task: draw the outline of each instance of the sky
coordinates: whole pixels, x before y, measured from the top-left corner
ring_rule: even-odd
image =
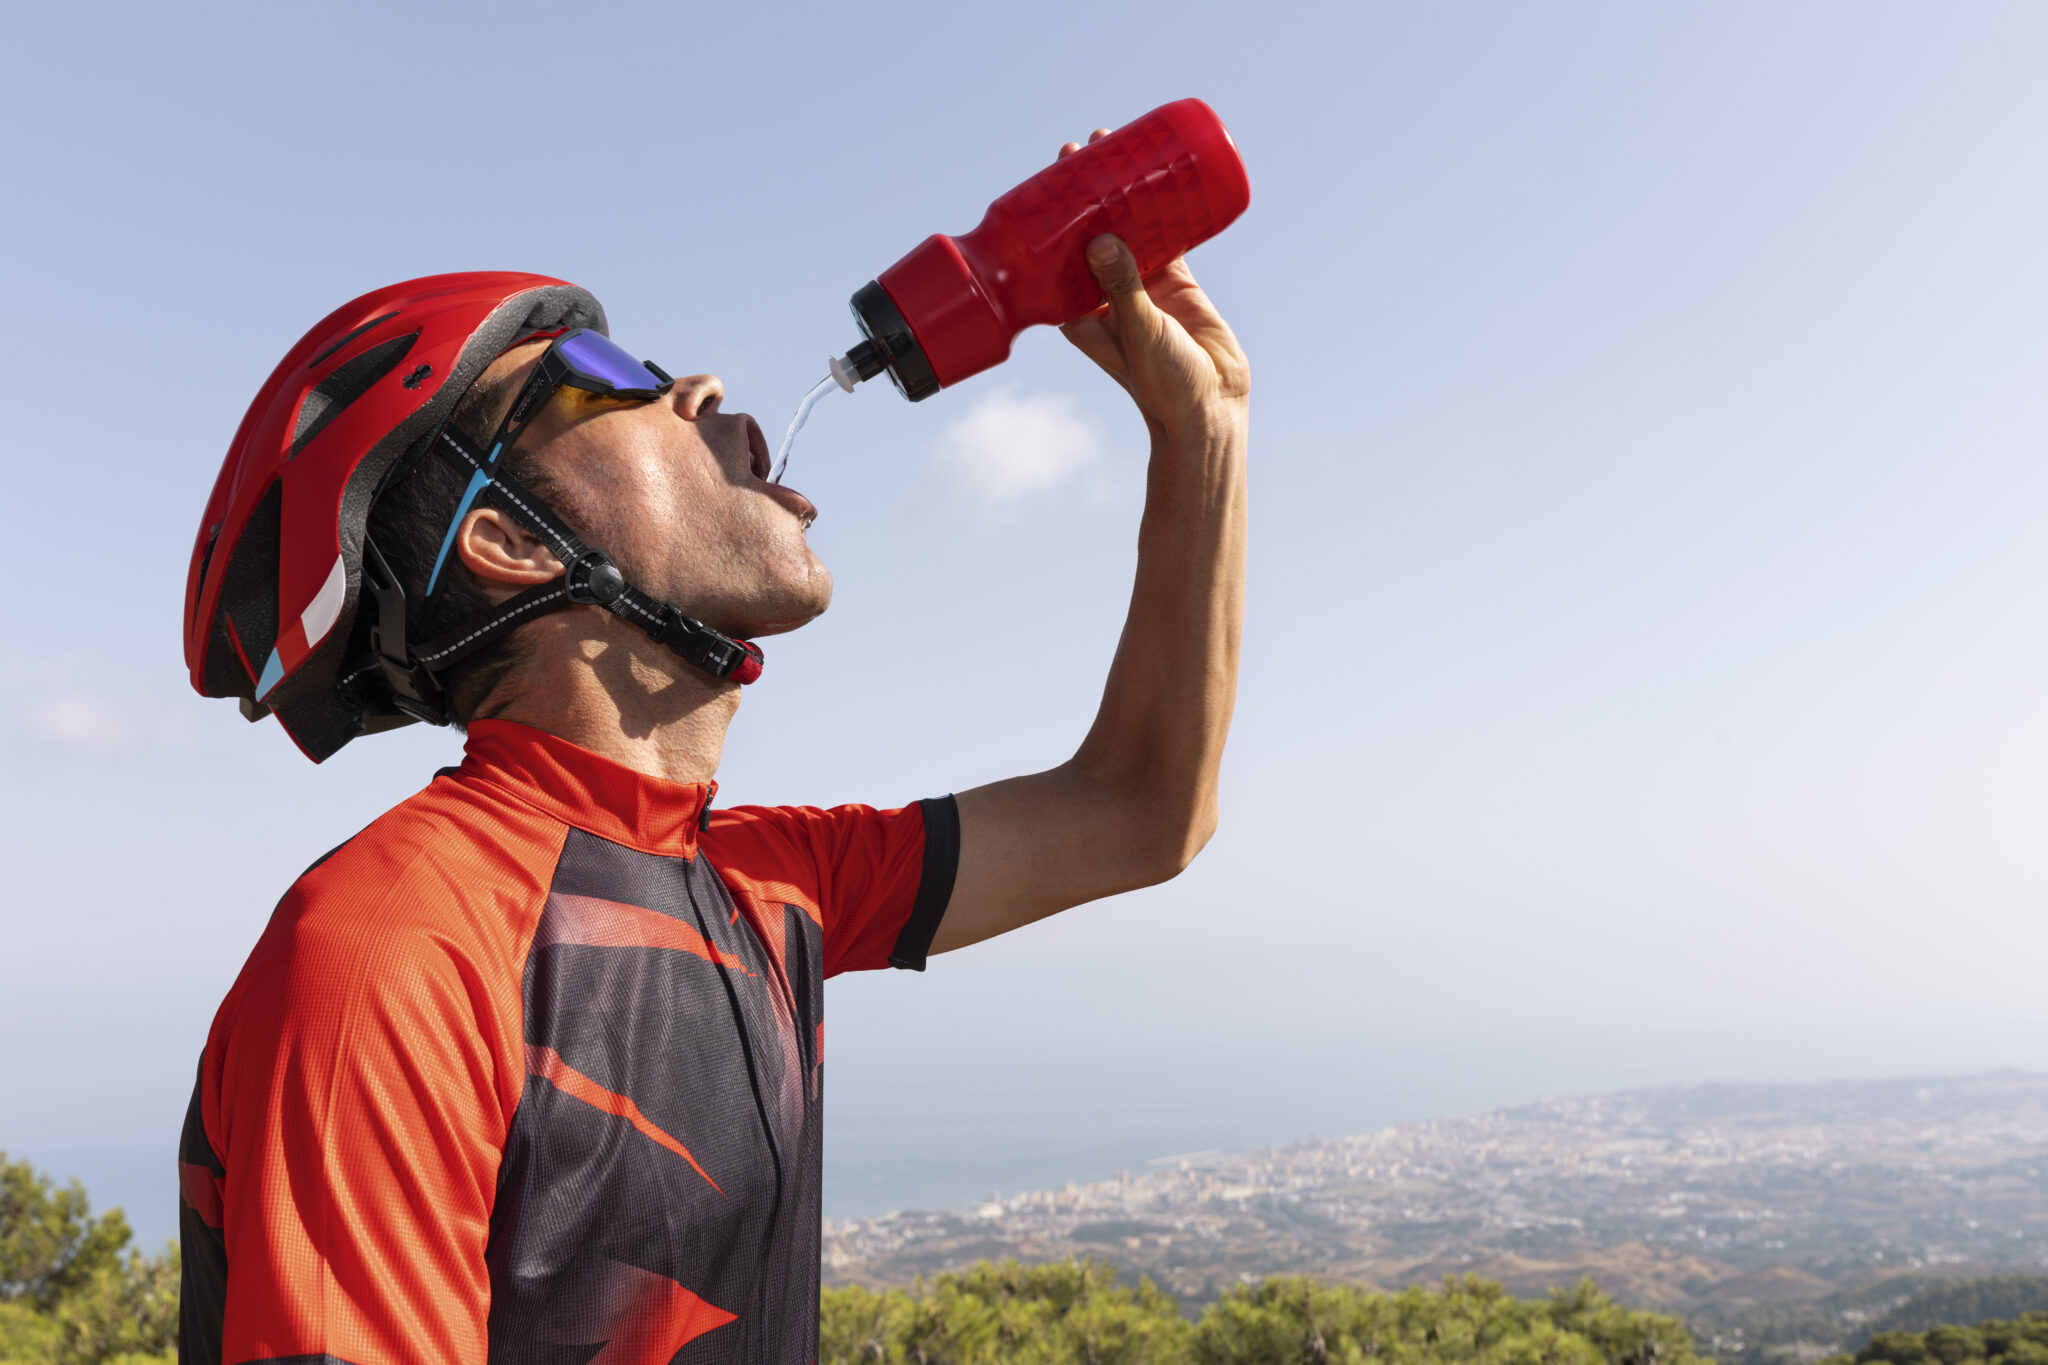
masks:
[[[413,727],[309,765],[276,730],[190,693],[177,630],[188,550],[227,440],[264,375],[305,328],[347,298],[401,278],[470,267],[539,270],[592,288],[622,342],[677,373],[712,370],[771,434],[854,333],[846,298],[931,231],[960,232],[1068,138],[1195,94],[1229,122],[1251,173],[1252,209],[1190,260],[1253,360],[1251,576],[1242,685],[1215,841],[1183,877],[904,972],[846,976],[829,986],[827,1213],[841,1217],[1090,1178],[1172,1153],[1333,1135],[1568,1092],[1647,1084],[2048,1068],[2048,458],[2048,174],[2040,155],[2048,11],[2021,3],[1120,5],[664,6],[41,5],[12,21],[0,265],[13,324],[0,335],[11,590],[0,605],[0,853],[12,890],[0,911],[0,1146],[123,1206],[151,1244],[172,1231],[171,1154],[210,1015],[291,878],[459,753],[459,735]],[[1144,431],[1118,389],[1044,330],[1004,366],[914,406],[877,384],[819,405],[788,474],[822,509],[811,538],[839,584],[831,613],[772,648],[728,743],[722,801],[900,803],[1061,762],[1091,719],[1131,580]]]

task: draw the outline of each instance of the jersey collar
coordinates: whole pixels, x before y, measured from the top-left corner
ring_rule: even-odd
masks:
[[[519,723],[501,720],[478,720],[470,723],[461,774],[499,787],[565,823],[621,845],[665,856],[695,857],[700,820],[716,795],[717,784],[675,783],[638,772],[556,736]]]

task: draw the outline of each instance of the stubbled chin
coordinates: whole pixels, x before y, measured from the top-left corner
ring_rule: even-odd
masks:
[[[833,580],[824,565],[812,554],[808,574],[802,583],[789,585],[773,603],[764,603],[761,623],[750,626],[749,634],[762,637],[788,633],[810,622],[829,608],[833,593]]]

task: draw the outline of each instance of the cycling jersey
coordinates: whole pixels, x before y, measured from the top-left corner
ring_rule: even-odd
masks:
[[[709,809],[716,786],[664,783],[523,725],[483,721],[471,725],[465,759],[302,876],[283,899],[212,1024],[181,1146],[184,1365],[290,1360],[294,1365],[800,1363],[816,1358],[820,1226],[822,979],[838,972],[894,965],[920,969],[951,892],[959,843],[951,797],[887,812],[865,807]]]

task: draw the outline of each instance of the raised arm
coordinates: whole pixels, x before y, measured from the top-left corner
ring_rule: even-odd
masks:
[[[961,844],[955,888],[931,949],[938,953],[971,944],[1087,901],[1167,880],[1183,870],[1216,829],[1219,768],[1235,697],[1244,593],[1249,369],[1231,331],[1180,259],[1143,281],[1125,244],[1107,235],[1090,243],[1089,262],[1109,298],[1102,310],[1064,329],[1069,339],[1124,387],[1140,410],[1150,434],[1151,450],[1131,604],[1096,718],[1073,758],[1055,768],[959,793]]]

